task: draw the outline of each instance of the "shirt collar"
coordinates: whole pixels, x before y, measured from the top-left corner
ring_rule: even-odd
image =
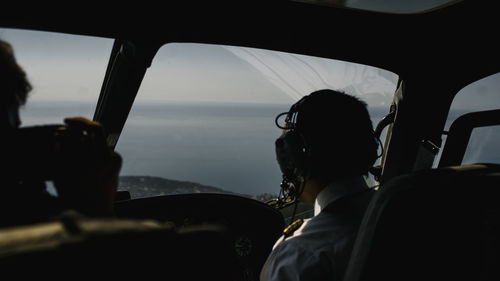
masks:
[[[318,195],[315,201],[314,206],[314,216],[318,215],[326,206],[335,201],[341,198],[354,193],[359,192],[363,190],[368,188],[365,179],[362,176],[354,177],[344,179],[334,182],[326,186]]]

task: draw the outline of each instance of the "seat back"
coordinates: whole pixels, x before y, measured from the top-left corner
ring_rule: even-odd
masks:
[[[469,165],[464,166],[444,168],[421,171],[393,179],[381,187],[371,202],[362,223],[344,279],[345,281],[364,280],[454,280],[500,280],[500,203],[500,165]]]

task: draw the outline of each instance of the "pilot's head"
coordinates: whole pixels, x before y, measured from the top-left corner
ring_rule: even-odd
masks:
[[[372,123],[368,112],[366,103],[353,96],[341,92],[330,90],[321,90],[312,93],[294,104],[287,114],[286,127],[283,134],[276,142],[277,158],[283,173],[293,180],[314,181],[324,186],[335,181],[348,177],[366,175],[377,158],[377,150],[378,144],[373,132]]]
[[[1,115],[0,125],[2,129],[15,128],[20,125],[19,111],[19,107],[25,104],[28,94],[32,88],[23,69],[17,64],[14,54],[13,49],[10,44],[4,41],[0,40],[0,91],[1,105],[0,109]]]

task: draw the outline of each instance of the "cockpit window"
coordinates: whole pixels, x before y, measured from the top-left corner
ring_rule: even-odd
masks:
[[[19,111],[22,126],[29,126],[49,124],[62,124],[65,117],[81,116],[92,119],[96,106],[113,43],[112,39],[47,32],[0,28],[0,39],[12,45],[18,64],[24,69],[33,88],[26,103]],[[56,194],[55,189],[51,182],[47,182],[48,192]]]
[[[275,125],[275,117],[286,110],[301,97],[316,90],[327,88],[341,90],[358,96],[367,102],[375,125],[389,110],[397,82],[398,76],[388,71],[368,66],[321,58],[257,49],[227,46],[184,43],[171,43],[161,48],[147,72],[116,148],[124,158],[120,188],[130,191],[133,198],[156,195],[201,192],[224,192],[242,195],[265,201],[278,195],[281,176],[275,157],[274,142],[281,132]]]
[[[33,87],[26,104],[20,111],[22,126],[37,125],[51,123],[62,123],[65,117],[80,116],[92,119],[106,70],[113,43],[111,39],[58,33],[1,28],[0,33],[0,39],[6,41],[12,45],[18,62],[24,69]]]
[[[401,14],[405,14],[422,13],[450,5],[462,1],[460,0],[409,0],[404,1],[398,0],[293,0],[295,1],[319,5],[334,6],[343,6],[348,8],[371,11],[377,12]]]
[[[496,73],[473,83],[467,86],[458,92],[453,101],[447,119],[444,131],[448,131],[452,123],[459,117],[465,114],[473,112],[500,109],[500,73]],[[486,163],[500,163],[500,153],[498,153],[498,144],[500,141],[500,126],[477,127],[472,131],[464,157],[461,164]],[[440,158],[440,153],[434,163],[434,168],[438,165]],[[442,146],[446,146],[446,135],[442,135],[443,142]]]

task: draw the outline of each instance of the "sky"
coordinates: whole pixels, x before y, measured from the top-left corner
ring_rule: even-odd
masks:
[[[391,72],[363,65],[307,56],[256,49],[197,44],[181,44],[175,43],[166,45],[161,48],[147,72],[137,98],[138,101],[263,103],[282,104],[291,104],[303,95],[319,89],[328,88],[339,89],[358,96],[372,106],[390,106],[398,75]],[[110,38],[101,38],[44,32],[9,29],[0,29],[0,38],[9,42],[13,45],[18,61],[26,71],[34,87],[30,100],[59,100],[95,102],[100,92],[113,42]],[[496,108],[500,107],[500,100],[497,90],[500,86],[500,75],[496,74],[466,87],[459,92],[453,104],[453,108],[460,109]],[[470,98],[468,93],[481,95],[481,100]]]
[[[257,49],[197,44],[174,43],[166,45],[160,49],[143,82],[139,95],[140,99],[148,100],[167,99],[173,101],[235,102],[273,104],[291,104],[304,95],[320,89],[329,88],[344,90],[350,89],[351,93],[366,99],[369,104],[378,99],[378,106],[389,106],[391,101],[397,79],[397,75],[372,67],[321,58]]]
[[[96,101],[99,94],[112,46],[114,40],[81,36],[63,35],[54,33],[8,29],[0,29],[0,38],[10,43],[13,47],[18,63],[24,68],[33,87],[30,100],[73,100]]]
[[[386,106],[391,102],[397,76],[389,72],[361,65],[273,51],[234,47],[196,44],[174,44],[166,45],[160,49],[145,77],[138,95],[138,100],[151,101],[260,103],[290,104],[299,99],[301,95],[323,88],[345,89],[349,86],[352,93],[366,98],[370,104],[372,99],[377,100],[378,105]],[[99,93],[113,43],[111,39],[58,34],[45,32],[0,29],[0,37],[13,45],[18,61],[26,71],[34,87],[30,100],[75,100],[96,101]]]

